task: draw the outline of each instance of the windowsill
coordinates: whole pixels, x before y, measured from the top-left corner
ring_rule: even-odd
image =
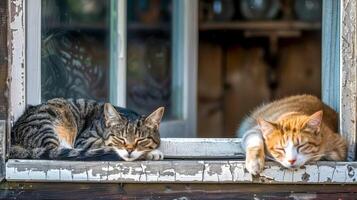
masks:
[[[266,167],[259,177],[252,177],[244,168],[244,161],[240,160],[185,160],[151,161],[123,162],[85,162],[63,161],[35,160],[21,160],[9,159],[6,164],[6,181],[13,181],[38,182],[71,182],[136,183],[268,183],[285,184],[289,183],[298,184],[339,184],[343,183],[352,184],[356,184],[357,172],[357,162],[320,162],[306,166],[300,169],[292,170],[283,169],[275,163],[268,162]]]

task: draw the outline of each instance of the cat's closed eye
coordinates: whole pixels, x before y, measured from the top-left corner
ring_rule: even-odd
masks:
[[[307,145],[305,144],[307,143],[299,145],[297,147],[297,151],[300,152],[305,149],[306,149]]]
[[[285,153],[285,149],[283,148],[275,148],[276,151],[280,151]]]
[[[124,139],[116,137],[113,137],[113,140],[117,143],[119,143],[125,145],[126,143]]]
[[[147,140],[144,140],[139,142],[138,141],[137,145],[144,146],[145,146],[151,142]]]

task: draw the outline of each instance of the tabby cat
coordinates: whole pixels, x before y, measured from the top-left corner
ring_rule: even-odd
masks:
[[[299,95],[285,98],[262,106],[258,108],[248,117],[243,121],[238,131],[238,136],[243,137],[242,145],[246,152],[246,168],[251,174],[256,175],[262,171],[265,163],[265,157],[271,158],[287,168],[294,168],[299,167],[310,161],[315,161],[323,159],[338,161],[345,160],[347,148],[345,140],[337,133],[337,113],[314,96],[306,95]]]
[[[78,160],[120,160],[131,161],[139,159],[158,160],[163,160],[163,155],[158,149],[160,142],[159,129],[159,125],[165,109],[162,106],[147,117],[141,116],[133,111],[126,109],[112,106],[110,103],[97,103],[96,101],[80,99],[76,100],[68,99],[56,98],[39,105],[29,107],[21,117],[16,122],[12,130],[10,156],[11,158],[32,159]]]

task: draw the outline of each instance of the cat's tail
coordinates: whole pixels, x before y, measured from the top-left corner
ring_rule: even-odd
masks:
[[[15,145],[10,148],[10,158],[19,159],[40,159],[61,160],[84,161],[116,161],[123,160],[113,149],[108,147],[104,148],[94,149],[81,149],[59,148],[48,149],[44,148],[39,148],[27,149],[20,146]]]

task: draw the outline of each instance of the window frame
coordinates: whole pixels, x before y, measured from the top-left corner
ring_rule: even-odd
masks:
[[[246,173],[243,161],[232,160],[205,161],[201,159],[213,156],[211,152],[204,149],[209,149],[220,152],[222,147],[228,144],[236,145],[237,149],[230,149],[225,153],[229,155],[238,156],[241,150],[237,150],[240,143],[240,139],[217,139],[191,138],[186,140],[175,138],[163,138],[162,150],[166,156],[170,157],[169,151],[174,149],[172,156],[181,158],[188,154],[189,158],[196,159],[191,161],[178,160],[168,161],[114,162],[75,162],[20,160],[11,159],[2,163],[3,174],[6,174],[6,180],[11,181],[77,181],[68,177],[64,179],[60,177],[56,179],[48,180],[47,175],[43,179],[43,173],[48,173],[51,167],[56,166],[56,170],[69,170],[69,174],[82,174],[87,172],[96,166],[109,166],[114,165],[113,169],[129,169],[129,173],[122,173],[119,178],[113,180],[93,178],[84,178],[79,181],[102,182],[158,182],[160,174],[169,172],[175,179],[167,179],[162,182],[212,182],[267,183],[273,177],[273,183],[325,183],[356,183],[349,174],[353,172],[353,178],[357,177],[357,162],[320,162],[295,171],[283,170],[274,163],[268,163],[261,177],[257,179]],[[323,5],[323,44],[322,69],[323,73],[322,92],[323,100],[335,109],[340,111],[340,132],[348,141],[348,159],[353,160],[355,156],[356,122],[356,61],[356,28],[357,24],[356,13],[356,2],[352,0],[324,0]],[[1,128],[6,130],[7,134],[0,134],[4,142],[1,147],[3,156],[8,152],[6,148],[10,141],[10,128],[15,120],[22,112],[26,105],[26,82],[25,69],[30,64],[29,59],[30,55],[26,53],[26,26],[26,0],[9,0],[9,82],[9,117],[7,123],[7,128],[0,126],[0,133],[4,132]],[[133,177],[138,175],[137,170],[151,168],[158,165],[163,171],[152,171],[153,181],[141,180]],[[203,150],[199,156],[193,151],[191,155],[182,151],[182,145],[189,148]],[[318,174],[318,178],[311,181],[304,181],[303,177],[306,172]],[[12,170],[18,170],[23,173],[15,178],[11,178]],[[187,63],[197,63],[197,59],[193,56],[185,59]],[[199,21],[191,18],[185,15],[185,22]],[[192,45],[197,39],[187,40],[187,45]],[[189,72],[190,77],[194,79],[197,71]],[[188,36],[196,31],[193,30],[185,30]],[[322,180],[321,176],[325,177],[327,172],[332,175]],[[196,56],[197,45],[191,53]],[[189,9],[197,9],[197,0],[196,5]],[[280,177],[283,172],[283,179],[274,179]],[[233,174],[241,178],[234,179]],[[190,95],[196,96],[196,91]],[[212,177],[205,180],[205,176]],[[333,43],[338,45],[328,46]],[[165,147],[166,143],[170,148]],[[203,144],[208,145],[203,148]],[[290,177],[285,180],[285,176]]]

